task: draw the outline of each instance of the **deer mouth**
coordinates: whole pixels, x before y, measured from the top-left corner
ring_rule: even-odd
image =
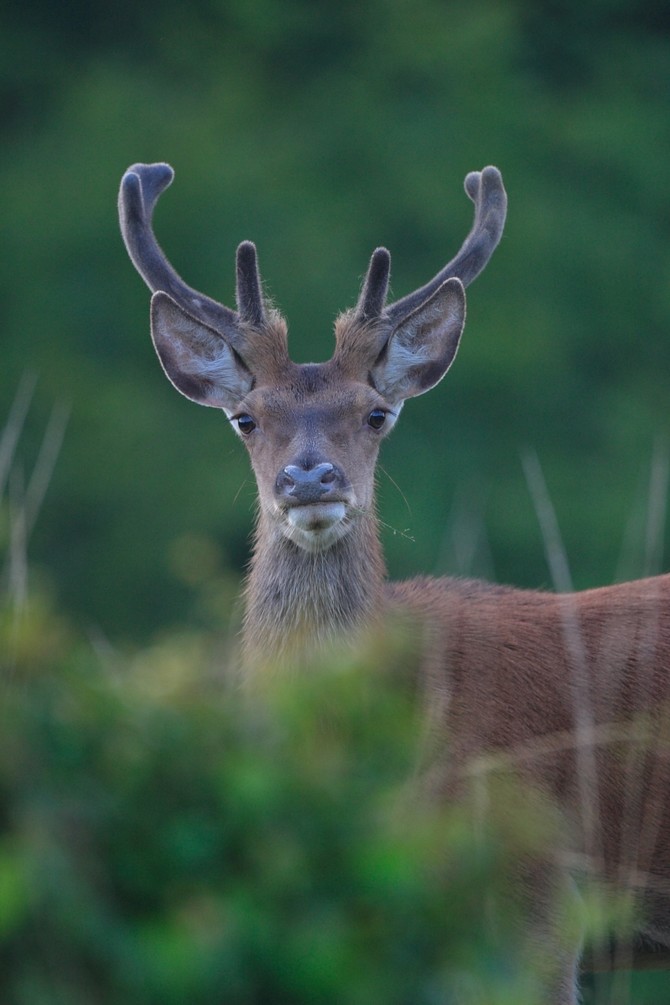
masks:
[[[294,505],[288,508],[287,515],[289,524],[301,530],[311,532],[318,532],[326,530],[343,520],[346,514],[346,507],[344,501],[331,501]]]
[[[300,547],[309,552],[326,550],[347,532],[350,523],[346,520],[347,508],[345,501],[330,501],[292,505],[285,510],[285,532],[287,537]]]

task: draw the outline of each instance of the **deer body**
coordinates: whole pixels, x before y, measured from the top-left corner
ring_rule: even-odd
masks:
[[[572,1005],[577,1001],[576,978],[580,947],[561,948],[554,906],[558,890],[570,879],[569,854],[628,890],[639,888],[649,933],[670,943],[670,575],[563,596],[464,580],[419,579],[397,584],[387,582],[374,505],[374,471],[381,440],[393,426],[407,398],[429,391],[446,373],[456,353],[465,319],[464,288],[485,266],[502,234],[507,203],[499,171],[490,167],[466,176],[466,191],[475,204],[474,227],[459,252],[427,285],[393,304],[386,305],[390,258],[384,248],[374,251],[357,306],[337,320],[335,354],[327,363],[298,365],[288,358],[286,324],[263,302],[254,246],[243,242],[237,255],[237,310],[229,309],[188,287],[167,262],[152,233],[151,218],[156,199],[173,178],[168,165],[133,165],[122,179],[119,207],[122,231],[131,258],[152,291],[152,337],[163,368],[176,388],[194,401],[222,409],[247,448],[258,486],[259,512],[246,596],[244,643],[247,661],[289,663],[329,645],[341,645],[389,619],[409,616],[417,628],[416,663],[428,700],[427,714],[436,745],[449,753],[435,764],[435,787],[451,792],[471,782],[483,758],[500,758],[561,808],[569,836],[559,856],[531,867],[519,883],[537,921],[529,935],[543,946],[548,959],[546,1003]]]

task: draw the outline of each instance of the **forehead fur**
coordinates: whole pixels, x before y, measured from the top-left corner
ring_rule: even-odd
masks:
[[[288,352],[288,337],[286,321],[278,311],[271,308],[266,310],[265,321],[259,326],[246,323],[240,324],[241,334],[241,343],[244,363],[256,375],[263,374],[263,379],[268,381],[277,380],[290,363]]]
[[[333,360],[317,364],[290,364],[282,371],[282,380],[275,383],[259,382],[248,397],[249,405],[261,411],[278,415],[290,414],[296,407],[300,410],[306,409],[311,412],[315,408],[319,411],[331,413],[350,412],[360,407],[365,407],[376,394],[364,378],[351,377],[342,371],[337,361]]]
[[[336,346],[334,359],[342,370],[353,376],[357,374],[359,378],[367,379],[367,373],[378,358],[388,339],[390,333],[387,322],[380,318],[364,321],[357,317],[354,311],[347,311],[338,317],[335,324],[335,334]]]
[[[291,361],[288,352],[287,324],[277,311],[268,310],[266,323],[260,328],[246,325],[243,332],[244,360],[256,377],[257,387],[275,384],[290,385],[291,390],[300,397],[326,391],[334,376],[367,383],[369,370],[375,363],[388,340],[388,323],[380,319],[364,322],[352,310],[338,316],[335,325],[335,351],[331,360],[318,364],[296,364]]]

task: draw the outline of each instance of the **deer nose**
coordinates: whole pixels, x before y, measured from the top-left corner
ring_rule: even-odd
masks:
[[[297,465],[289,465],[282,469],[276,480],[276,489],[279,496],[293,501],[298,504],[308,504],[322,501],[323,497],[333,492],[343,480],[338,469],[331,462],[322,462],[306,469]]]

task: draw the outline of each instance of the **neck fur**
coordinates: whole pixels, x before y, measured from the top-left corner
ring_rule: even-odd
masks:
[[[285,538],[261,513],[257,527],[254,552],[246,589],[246,610],[244,626],[244,648],[247,659],[255,662],[270,663],[302,660],[316,655],[333,644],[354,643],[362,631],[372,626],[381,612],[385,574],[376,518],[371,514],[357,521],[346,536],[323,552],[308,553]]]

